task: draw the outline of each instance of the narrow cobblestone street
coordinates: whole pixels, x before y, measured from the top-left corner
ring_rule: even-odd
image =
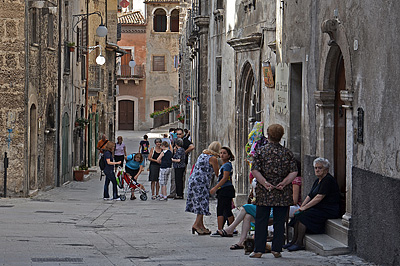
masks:
[[[153,201],[150,196],[147,201],[136,200],[116,201],[103,201],[102,194],[104,180],[99,181],[100,172],[93,172],[87,182],[71,182],[39,194],[32,198],[0,198],[0,221],[1,225],[0,236],[2,240],[0,244],[0,265],[153,265],[298,265],[373,265],[351,255],[328,257],[322,257],[310,252],[304,251],[290,253],[285,251],[282,258],[276,259],[270,254],[266,254],[260,259],[252,259],[244,255],[244,251],[229,251],[229,246],[237,241],[238,237],[226,238],[192,235],[190,231],[195,215],[184,212],[185,200],[169,200],[165,202]],[[118,132],[117,136],[123,134],[128,153],[137,152],[139,140],[145,132]],[[205,219],[206,226],[212,230],[216,228],[215,206],[216,202],[212,200],[210,208],[213,215]],[[149,191],[150,185],[147,179],[148,172],[144,171],[139,180]],[[149,134],[152,147],[154,138],[158,133]]]

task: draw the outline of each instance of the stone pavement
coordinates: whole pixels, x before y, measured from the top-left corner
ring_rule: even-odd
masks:
[[[231,251],[228,246],[237,242],[238,237],[226,238],[192,235],[191,226],[195,218],[194,214],[184,212],[185,200],[169,200],[165,202],[151,200],[143,201],[139,200],[113,201],[103,201],[102,194],[104,180],[99,180],[100,172],[93,172],[87,182],[71,182],[59,187],[43,192],[32,198],[0,198],[0,205],[0,265],[132,265],[159,265],[163,266],[182,265],[304,265],[372,265],[352,255],[329,257],[322,257],[306,251],[292,252],[283,252],[283,258],[276,259],[270,254],[266,254],[260,259],[252,259],[244,255],[243,250]],[[212,201],[210,207],[213,215],[205,219],[206,226],[214,231],[216,227],[215,207],[217,202]],[[139,136],[144,132],[125,134],[125,140],[128,146],[130,152],[137,140],[128,138]],[[151,186],[147,180],[148,172],[146,170],[138,179],[148,190]]]

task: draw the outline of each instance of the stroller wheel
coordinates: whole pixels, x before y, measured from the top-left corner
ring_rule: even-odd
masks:
[[[143,201],[146,201],[147,200],[147,196],[145,193],[140,195],[140,199]]]
[[[121,201],[125,201],[126,200],[126,196],[124,195],[120,195],[120,197]]]

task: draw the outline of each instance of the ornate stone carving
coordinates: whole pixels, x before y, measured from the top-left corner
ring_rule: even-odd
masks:
[[[223,21],[223,9],[217,9],[213,12],[214,18],[214,20],[217,21]]]
[[[261,45],[262,34],[260,33],[255,33],[243,38],[233,38],[227,41],[228,44],[236,51],[259,49]]]
[[[330,39],[328,42],[328,46],[337,45],[336,40],[335,42],[335,37],[334,35],[338,27],[338,23],[337,19],[330,19],[324,21],[321,26],[321,29],[323,33],[327,33],[329,35]]]

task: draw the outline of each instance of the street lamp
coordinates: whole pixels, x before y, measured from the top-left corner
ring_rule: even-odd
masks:
[[[129,63],[129,67],[134,68],[136,65],[136,61],[135,63],[134,59],[131,59]]]
[[[100,48],[100,53],[96,58],[96,63],[99,65],[104,65],[105,61],[106,61],[104,56],[102,54],[101,45],[99,44],[95,46],[90,46],[89,49],[89,53],[93,51],[94,49],[99,48]]]
[[[84,18],[94,14],[98,15],[101,19],[101,23],[100,24],[96,30],[96,34],[100,37],[104,37],[107,35],[108,31],[104,24],[103,23],[103,19],[101,13],[98,11],[96,11],[91,13],[79,14],[73,15],[74,19],[76,16],[78,19],[78,21],[74,24],[73,29],[75,29],[78,23],[82,21]]]

